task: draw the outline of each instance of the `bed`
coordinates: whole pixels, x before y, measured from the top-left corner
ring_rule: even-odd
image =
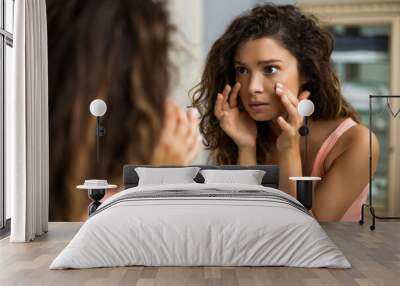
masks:
[[[247,170],[258,170],[265,171],[260,185],[249,184],[204,182],[204,176],[198,172],[192,183],[140,185],[137,169],[144,166],[126,165],[123,169],[124,190],[107,199],[85,223],[72,240],[52,262],[49,269],[112,267],[136,265],[153,266],[272,266],[350,268],[350,263],[313,217],[297,200],[277,189],[279,174],[278,167],[269,165],[245,166],[214,166],[196,165],[199,170],[237,170],[243,173]],[[178,166],[163,166],[163,168],[146,166],[163,170]]]

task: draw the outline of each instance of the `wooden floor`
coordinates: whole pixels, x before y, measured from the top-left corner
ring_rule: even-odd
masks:
[[[353,268],[348,270],[330,269],[312,269],[281,267],[131,267],[76,270],[48,270],[49,264],[75,234],[81,225],[80,223],[50,223],[49,233],[31,243],[9,244],[9,237],[0,241],[0,286],[13,285],[66,285],[70,286],[91,285],[135,285],[139,286],[165,285],[169,286],[190,285],[225,285],[229,286],[240,285],[258,286],[265,285],[378,285],[386,286],[400,285],[400,222],[378,222],[376,230],[370,231],[368,225],[361,226],[355,223],[334,223],[322,224],[325,230],[343,252],[352,264]]]

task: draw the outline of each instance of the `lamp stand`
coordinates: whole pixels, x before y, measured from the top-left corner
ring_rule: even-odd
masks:
[[[97,163],[100,163],[100,137],[103,137],[105,134],[105,129],[102,125],[101,127],[101,118],[102,117],[98,116],[96,118],[96,153]]]

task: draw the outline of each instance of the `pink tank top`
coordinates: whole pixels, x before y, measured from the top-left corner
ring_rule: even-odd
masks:
[[[325,174],[325,170],[324,166],[325,160],[327,156],[337,141],[343,133],[349,129],[358,124],[351,118],[347,118],[332,132],[324,142],[320,148],[315,159],[312,170],[311,176],[317,176],[322,178]],[[362,204],[365,202],[367,197],[369,188],[369,183],[360,194],[343,216],[340,221],[357,221],[360,219],[361,209]]]

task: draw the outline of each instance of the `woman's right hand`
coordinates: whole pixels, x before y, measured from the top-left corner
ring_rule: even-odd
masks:
[[[246,111],[240,111],[238,107],[237,99],[240,88],[240,84],[238,81],[232,89],[227,83],[222,93],[218,93],[214,109],[214,114],[217,118],[219,120],[220,126],[224,131],[235,143],[239,149],[251,148],[255,148],[256,145],[257,129],[256,123]]]
[[[198,110],[193,108],[185,112],[168,98],[166,100],[164,124],[161,133],[160,138],[154,149],[151,164],[154,165],[186,165],[192,163],[196,158],[198,154],[201,142],[201,137],[198,128],[199,124],[198,119]]]

